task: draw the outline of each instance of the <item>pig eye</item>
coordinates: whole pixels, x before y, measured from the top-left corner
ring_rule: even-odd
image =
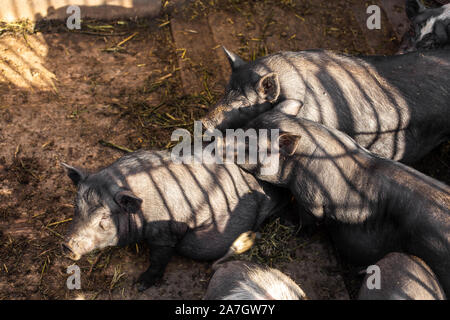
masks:
[[[89,208],[88,213],[88,215],[92,215],[93,214],[103,206],[91,206],[93,207]]]

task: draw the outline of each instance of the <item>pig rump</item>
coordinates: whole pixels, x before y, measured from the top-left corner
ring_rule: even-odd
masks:
[[[420,259],[414,256],[394,252],[389,254],[375,264],[380,268],[380,288],[368,289],[367,283],[371,275],[367,275],[364,280],[358,295],[358,300],[445,300],[446,298],[443,290],[432,270]]]
[[[231,261],[221,265],[215,273],[210,281],[204,300],[295,300],[306,299],[306,296],[302,289],[290,278],[278,270],[261,266],[251,262]]]

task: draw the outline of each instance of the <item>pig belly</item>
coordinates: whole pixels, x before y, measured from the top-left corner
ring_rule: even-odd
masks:
[[[246,226],[245,224],[240,226],[234,226],[234,230],[226,230],[222,232],[215,230],[201,230],[191,231],[186,234],[177,246],[177,251],[182,255],[195,260],[205,260],[205,261],[218,259],[225,255],[236,238],[241,234],[247,231],[252,230],[251,226]]]
[[[329,227],[333,241],[343,257],[352,263],[359,266],[366,266],[374,263],[384,257],[387,253],[395,251],[403,251],[400,239],[399,238],[399,231],[392,227],[390,224],[386,223],[382,230],[379,228],[370,228],[366,226],[342,224],[337,224]]]

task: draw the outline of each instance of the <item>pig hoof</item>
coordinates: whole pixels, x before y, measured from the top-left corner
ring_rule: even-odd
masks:
[[[246,231],[248,232],[243,233],[233,242],[232,247],[234,251],[236,254],[240,254],[250,249],[254,244],[256,237],[256,233],[251,231]]]
[[[146,290],[151,286],[142,282],[141,282],[137,284],[137,290],[140,292],[142,292]]]
[[[161,277],[153,276],[149,276],[144,274],[142,275],[141,275],[137,282],[137,288],[139,292],[142,292],[155,285],[160,278]]]
[[[145,281],[142,280],[137,282],[137,290],[140,292],[142,292],[146,290],[152,286],[152,283],[150,283],[146,281]]]

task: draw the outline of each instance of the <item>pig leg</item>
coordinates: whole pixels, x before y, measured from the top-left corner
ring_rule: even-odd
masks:
[[[169,246],[150,245],[150,266],[145,272],[141,274],[137,282],[138,290],[141,292],[145,290],[154,285],[157,281],[161,279],[164,273],[165,269],[171,258],[174,252],[174,248]]]

